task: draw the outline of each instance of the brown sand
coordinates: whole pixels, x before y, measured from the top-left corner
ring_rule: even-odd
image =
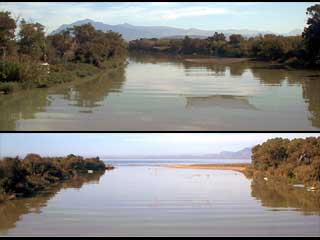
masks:
[[[177,168],[196,169],[203,169],[222,170],[231,170],[240,172],[244,172],[246,169],[250,164],[169,164],[167,165],[163,165],[164,167],[173,168]]]

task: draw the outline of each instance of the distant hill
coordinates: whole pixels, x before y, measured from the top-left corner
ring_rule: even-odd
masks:
[[[233,34],[241,34],[246,37],[255,36],[262,34],[269,34],[273,32],[260,31],[244,29],[214,30],[202,30],[194,28],[187,29],[170,27],[164,26],[137,26],[131,25],[127,23],[114,25],[104,24],[106,23],[94,21],[90,19],[85,19],[69,24],[64,24],[52,32],[51,31],[51,35],[57,33],[74,26],[79,26],[87,23],[91,23],[97,30],[108,31],[113,31],[122,34],[123,38],[128,41],[137,39],[142,38],[163,38],[167,37],[174,38],[182,38],[186,36],[201,38],[212,36],[216,32],[220,32],[224,33],[227,37]],[[296,29],[291,32],[282,34],[284,35],[293,34],[295,36],[298,30]]]
[[[178,155],[109,155],[103,156],[100,158],[107,159],[251,159],[251,148],[245,148],[241,150],[233,152],[231,151],[223,151],[219,153],[215,154],[194,155],[182,155],[184,154]]]

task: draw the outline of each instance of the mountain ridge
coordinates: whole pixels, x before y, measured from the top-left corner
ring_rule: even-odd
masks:
[[[251,159],[251,147],[247,147],[237,151],[221,151],[220,153],[208,154],[178,154],[158,155],[105,155],[100,157],[103,159]]]
[[[257,30],[243,29],[207,30],[203,30],[195,28],[188,28],[188,29],[172,27],[164,26],[137,26],[127,23],[112,25],[97,21],[88,18],[81,20],[77,21],[70,24],[64,24],[59,27],[55,30],[50,33],[50,35],[58,33],[66,29],[74,26],[78,26],[83,24],[90,23],[98,30],[107,31],[112,31],[117,32],[121,34],[125,40],[129,41],[141,38],[169,38],[171,37],[182,38],[185,36],[194,36],[205,37],[212,36],[216,32],[222,32],[228,37],[232,34],[241,34],[246,37],[256,36],[260,34],[271,34],[274,32],[268,31],[261,31]],[[298,29],[295,29],[287,33],[281,34],[285,36],[293,35],[297,35],[299,31],[303,32]]]

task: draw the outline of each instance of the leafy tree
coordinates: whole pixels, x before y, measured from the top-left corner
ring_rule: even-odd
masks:
[[[15,35],[16,23],[14,19],[10,16],[10,12],[5,11],[7,12],[0,11],[0,50],[2,53],[4,58],[6,54],[6,53],[11,46],[12,48],[12,44],[14,44]]]
[[[35,59],[40,60],[40,59],[44,60],[45,48],[45,37],[44,26],[39,23],[27,23],[23,18],[20,25],[19,38],[20,38],[18,42],[19,46],[19,52],[22,54],[28,55]]]
[[[304,30],[303,35],[309,60],[312,64],[320,65],[320,4],[316,4],[308,8],[306,14],[310,16],[309,17],[307,21],[307,25]]]
[[[232,45],[237,46],[239,47],[241,42],[244,40],[243,36],[240,34],[233,34],[231,35],[230,35],[229,39],[229,43]]]

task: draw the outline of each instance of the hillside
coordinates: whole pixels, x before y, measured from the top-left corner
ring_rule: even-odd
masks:
[[[142,38],[164,38],[166,37],[181,38],[187,35],[193,37],[205,37],[212,36],[216,32],[222,32],[228,37],[232,34],[240,34],[247,37],[256,36],[260,34],[270,34],[273,32],[267,31],[262,31],[243,29],[224,29],[206,30],[202,30],[194,28],[185,29],[181,28],[177,28],[164,26],[135,26],[127,23],[114,25],[111,25],[101,22],[94,21],[90,19],[85,19],[69,24],[64,24],[59,27],[50,34],[54,34],[62,31],[70,27],[82,25],[87,23],[91,23],[97,30],[108,31],[113,31],[122,34],[123,38],[128,41],[137,39]],[[288,33],[283,33],[283,35],[295,35],[300,31],[296,29]],[[303,31],[301,29],[300,33]]]

